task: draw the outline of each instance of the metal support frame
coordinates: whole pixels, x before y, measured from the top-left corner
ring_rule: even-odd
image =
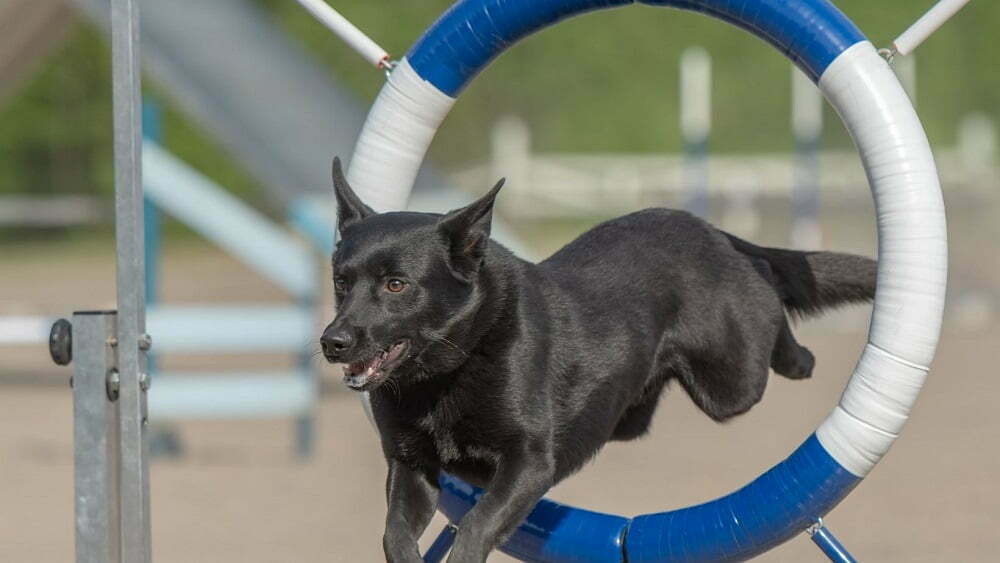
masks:
[[[121,526],[119,508],[119,474],[117,460],[120,454],[118,435],[119,418],[116,405],[111,399],[109,384],[115,366],[113,350],[111,346],[116,333],[116,314],[111,312],[79,312],[74,314],[72,322],[73,331],[74,373],[72,381],[74,410],[74,465],[76,563],[100,563],[121,561]]]
[[[74,356],[74,374],[72,379],[74,412],[74,465],[76,562],[93,563],[149,562],[148,474],[141,474],[139,484],[146,493],[142,498],[129,489],[129,473],[136,463],[135,452],[142,450],[129,442],[123,429],[135,426],[145,427],[144,420],[134,421],[135,411],[128,408],[123,399],[123,376],[120,366],[120,327],[117,311],[86,311],[73,313],[72,338],[66,333],[57,339],[55,328],[49,345],[53,347],[53,359],[58,358],[55,349],[59,340],[72,345],[58,363],[66,363]],[[148,379],[140,378],[138,384],[143,410]],[[144,518],[139,522],[128,520],[135,517]]]
[[[145,334],[145,274],[144,270],[141,117],[141,80],[138,0],[111,0],[112,70],[113,84],[117,281],[116,366],[119,377],[117,407],[117,459],[107,460],[117,464],[120,538],[120,559],[132,563],[151,562],[148,445],[146,439],[147,409],[145,388],[148,384],[146,358],[148,339]],[[78,554],[78,560],[87,561],[88,554]]]
[[[706,50],[700,47],[691,47],[684,50],[680,59],[680,120],[682,136],[684,160],[683,169],[685,193],[684,209],[701,218],[707,218],[710,210],[709,179],[709,139],[711,128],[711,59]]]
[[[162,234],[161,229],[162,218],[160,212],[155,203],[143,193],[144,274],[145,302],[147,307],[154,306],[158,303],[159,289],[159,278]],[[142,103],[142,138],[160,143],[162,135],[162,119],[160,106],[156,101],[148,97],[144,97]],[[150,375],[155,374],[155,362],[152,354],[147,354],[147,368]]]
[[[454,542],[458,530],[455,525],[449,524],[441,531],[433,543],[428,549],[423,558],[423,563],[439,563],[450,550]]]
[[[818,519],[816,523],[807,530],[807,532],[812,540],[827,557],[832,563],[857,563],[857,561],[823,523],[822,519]]]
[[[820,221],[821,199],[820,188],[820,168],[819,153],[822,138],[824,101],[821,93],[809,78],[795,66],[791,65],[792,81],[792,112],[791,121],[795,141],[794,158],[794,178],[791,196],[792,212],[792,224],[789,238],[793,247],[801,249],[813,249],[820,248],[822,244]]]
[[[299,415],[295,420],[295,453],[299,459],[309,459],[315,451],[316,421],[315,408],[311,408],[308,412]],[[321,270],[320,266],[322,257],[318,249],[312,248],[310,254],[313,259],[310,263],[311,269],[311,277],[314,281],[313,290],[310,295],[298,299],[299,306],[304,310],[314,312],[314,322],[316,333],[320,332],[323,326],[322,309],[319,305],[320,298],[319,289],[322,285]],[[308,347],[300,350],[297,356],[297,362],[299,369],[299,377],[303,378],[313,391],[313,396],[318,398],[320,374],[319,369],[313,359],[312,348]]]

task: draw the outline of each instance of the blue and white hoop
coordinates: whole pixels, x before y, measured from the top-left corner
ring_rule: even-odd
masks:
[[[893,72],[855,25],[827,0],[653,0],[642,3],[700,11],[745,29],[772,44],[810,75],[841,116],[858,147],[875,200],[879,242],[878,285],[867,344],[839,403],[813,434],[786,459],[739,490],[713,501],[682,509],[628,518],[582,510],[543,499],[502,550],[528,561],[652,561],[725,561],[746,559],[770,549],[813,525],[847,495],[885,454],[901,430],[924,381],[938,341],[944,303],[947,263],[945,215],[935,164],[921,123]],[[521,38],[575,14],[634,2],[627,0],[460,0],[429,28],[390,75],[367,118],[347,175],[358,194],[377,211],[404,209],[417,172],[435,132],[465,85],[495,57]],[[443,475],[440,509],[455,523],[473,505],[478,491],[456,479]]]

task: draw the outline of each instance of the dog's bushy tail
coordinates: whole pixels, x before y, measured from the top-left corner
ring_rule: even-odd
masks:
[[[777,289],[785,307],[789,312],[803,317],[818,314],[824,310],[851,303],[869,302],[874,298],[876,279],[876,262],[869,258],[852,254],[822,251],[798,251],[785,249],[761,247],[726,233],[736,250],[751,257],[764,260],[770,267],[772,275],[770,281]]]

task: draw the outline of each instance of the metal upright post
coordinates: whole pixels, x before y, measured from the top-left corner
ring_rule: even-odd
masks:
[[[896,56],[892,61],[892,67],[896,75],[903,87],[915,109],[917,105],[917,70],[915,57],[912,53],[906,56]]]
[[[113,400],[116,374],[112,344],[116,332],[115,313],[111,312],[76,312],[72,321],[73,342],[70,349],[68,331],[62,339],[66,351],[61,363],[69,363],[68,349],[75,355],[73,380],[74,430],[74,466],[76,563],[115,563],[121,561],[121,529],[118,505],[119,469],[118,413]]]
[[[161,225],[161,213],[154,202],[145,193],[143,198],[144,230],[144,244],[145,302],[148,307],[158,304],[161,243],[162,238]],[[162,122],[160,106],[155,100],[144,96],[142,104],[142,134],[144,138],[158,143],[162,141]],[[153,354],[147,354],[147,368],[151,375],[155,374],[155,360]]]
[[[119,461],[121,546],[122,559],[130,563],[146,563],[151,560],[148,461],[146,388],[148,381],[145,350],[150,346],[145,330],[145,295],[144,278],[141,116],[141,100],[139,18],[137,0],[111,0],[112,59],[114,119],[115,192],[117,262],[117,301],[118,309],[116,359],[120,379],[118,400],[120,457]]]
[[[682,52],[680,60],[680,117],[684,156],[685,210],[706,219],[709,212],[709,177],[708,162],[709,140],[711,125],[711,60],[707,51],[700,47],[689,47]]]
[[[823,124],[823,99],[818,87],[796,66],[792,64],[792,110],[791,121],[795,141],[794,180],[791,197],[792,203],[792,222],[790,240],[792,247],[802,249],[817,249],[821,247],[822,239],[820,224],[820,170],[819,153]]]
[[[315,410],[319,395],[319,382],[320,374],[313,356],[311,346],[301,350],[297,355],[297,360],[299,377],[306,378],[313,391],[311,396],[314,398],[308,412],[299,414],[295,421],[295,449],[298,459],[308,459],[313,455],[315,442],[316,422]],[[315,329],[317,333],[321,330],[322,323],[319,288],[322,287],[319,264],[322,264],[320,252],[311,248],[310,256],[314,258],[310,264],[315,266],[311,277],[313,283],[307,296],[300,296],[297,301],[304,310],[313,312],[317,319]]]

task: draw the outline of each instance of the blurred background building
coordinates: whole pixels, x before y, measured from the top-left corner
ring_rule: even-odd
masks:
[[[380,558],[383,467],[375,438],[354,398],[339,388],[339,370],[317,360],[319,328],[333,316],[330,287],[331,204],[329,166],[332,155],[349,156],[365,114],[383,79],[291,0],[146,0],[142,6],[149,273],[156,376],[149,400],[158,426],[153,480],[154,552],[166,561],[366,561]],[[859,158],[838,118],[782,56],[752,36],[697,14],[637,6],[582,16],[528,39],[498,60],[468,89],[438,133],[414,195],[413,208],[437,212],[458,206],[506,175],[497,236],[526,258],[543,257],[598,221],[650,206],[688,207],[733,233],[770,245],[875,253],[874,212]],[[66,561],[72,549],[71,434],[67,374],[48,361],[44,340],[51,319],[78,309],[108,308],[114,301],[110,55],[102,0],[3,0],[0,4],[0,502],[0,561]],[[946,329],[932,381],[896,451],[851,500],[832,514],[844,539],[865,560],[989,560],[999,547],[1000,489],[1000,424],[991,416],[1000,388],[991,359],[1000,341],[1000,219],[1000,75],[994,38],[1000,4],[979,0],[949,22],[911,57],[895,61],[934,147],[949,213],[951,267]],[[867,309],[857,308],[800,328],[820,359],[816,381],[799,385],[776,381],[763,404],[738,422],[720,428],[699,418],[681,395],[669,398],[652,436],[638,445],[614,446],[593,466],[555,491],[559,498],[625,514],[690,504],[729,491],[785,455],[833,405],[867,332]],[[331,4],[398,57],[451,1],[337,0]],[[929,8],[929,2],[839,0],[837,4],[880,46]],[[798,561],[815,554],[794,542],[767,556],[772,560]]]

